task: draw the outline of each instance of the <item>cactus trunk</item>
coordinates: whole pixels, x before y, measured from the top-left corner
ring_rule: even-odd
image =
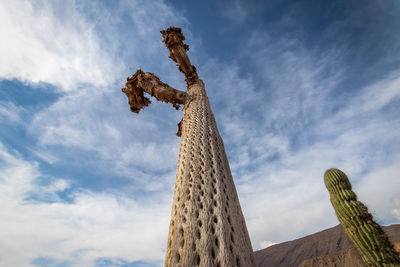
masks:
[[[345,173],[337,169],[328,169],[324,175],[324,182],[330,194],[330,199],[336,213],[337,217],[344,229],[348,237],[359,252],[364,262],[369,266],[400,266],[400,259],[393,246],[379,224],[374,221],[372,216],[365,205],[357,200],[357,196],[352,190],[351,184]]]

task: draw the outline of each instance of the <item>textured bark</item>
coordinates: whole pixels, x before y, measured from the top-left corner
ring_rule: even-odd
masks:
[[[184,107],[184,114],[182,124],[182,136],[180,146],[177,172],[169,233],[165,266],[224,266],[228,267],[239,266],[256,266],[252,248],[227,159],[222,139],[219,134],[215,120],[208,101],[203,82],[199,81],[189,88],[188,95],[188,100]]]
[[[191,65],[190,61],[186,54],[189,47],[181,41],[185,39],[179,28],[170,28],[161,32],[164,37],[163,41],[170,51],[170,58],[178,64],[179,70],[184,73],[188,87],[187,93],[176,90],[161,82],[154,74],[137,71],[128,81],[126,86],[123,90],[128,97],[132,111],[137,113],[151,102],[143,95],[144,91],[154,96],[159,100],[175,104],[184,104],[184,113],[182,121],[178,125],[178,135],[182,135],[180,146],[178,164],[165,262],[165,266],[170,267],[180,266],[229,267],[240,266],[244,267],[255,266],[255,260],[250,240],[229,166],[222,139],[219,133],[205,90],[204,83],[198,78],[195,67]]]

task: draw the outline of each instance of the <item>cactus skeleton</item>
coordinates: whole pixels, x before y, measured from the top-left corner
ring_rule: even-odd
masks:
[[[149,94],[160,101],[170,103],[176,108],[183,104],[183,118],[179,125],[177,136],[181,136],[178,164],[166,253],[165,262],[166,267],[184,266],[256,267],[255,260],[250,240],[229,166],[222,139],[218,131],[215,119],[210,107],[204,84],[199,78],[195,69],[185,52],[190,48],[183,42],[184,38],[180,28],[171,28],[162,32],[164,42],[170,52],[170,58],[177,63],[180,71],[185,75],[188,91],[177,90],[162,82],[153,74],[138,70],[132,77],[127,79],[126,87],[122,90],[128,97],[132,112],[139,113],[141,109],[149,105],[151,101],[143,93]]]

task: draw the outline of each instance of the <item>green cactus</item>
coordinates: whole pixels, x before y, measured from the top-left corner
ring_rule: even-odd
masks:
[[[394,249],[393,246],[379,224],[374,221],[372,216],[365,205],[357,200],[357,196],[352,190],[351,184],[345,173],[337,169],[328,169],[324,175],[324,182],[330,194],[330,200],[335,210],[336,214],[348,237],[359,252],[364,262],[369,266],[400,266],[400,258]]]

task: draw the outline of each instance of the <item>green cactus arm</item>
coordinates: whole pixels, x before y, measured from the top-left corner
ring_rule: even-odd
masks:
[[[328,169],[324,175],[324,181],[330,195],[330,199],[338,219],[344,229],[346,234],[359,252],[364,262],[369,266],[400,266],[400,257],[394,249],[387,236],[379,225],[373,220],[373,216],[368,212],[368,208],[362,203],[357,200],[357,196],[352,190],[351,184],[345,173],[337,169]]]

